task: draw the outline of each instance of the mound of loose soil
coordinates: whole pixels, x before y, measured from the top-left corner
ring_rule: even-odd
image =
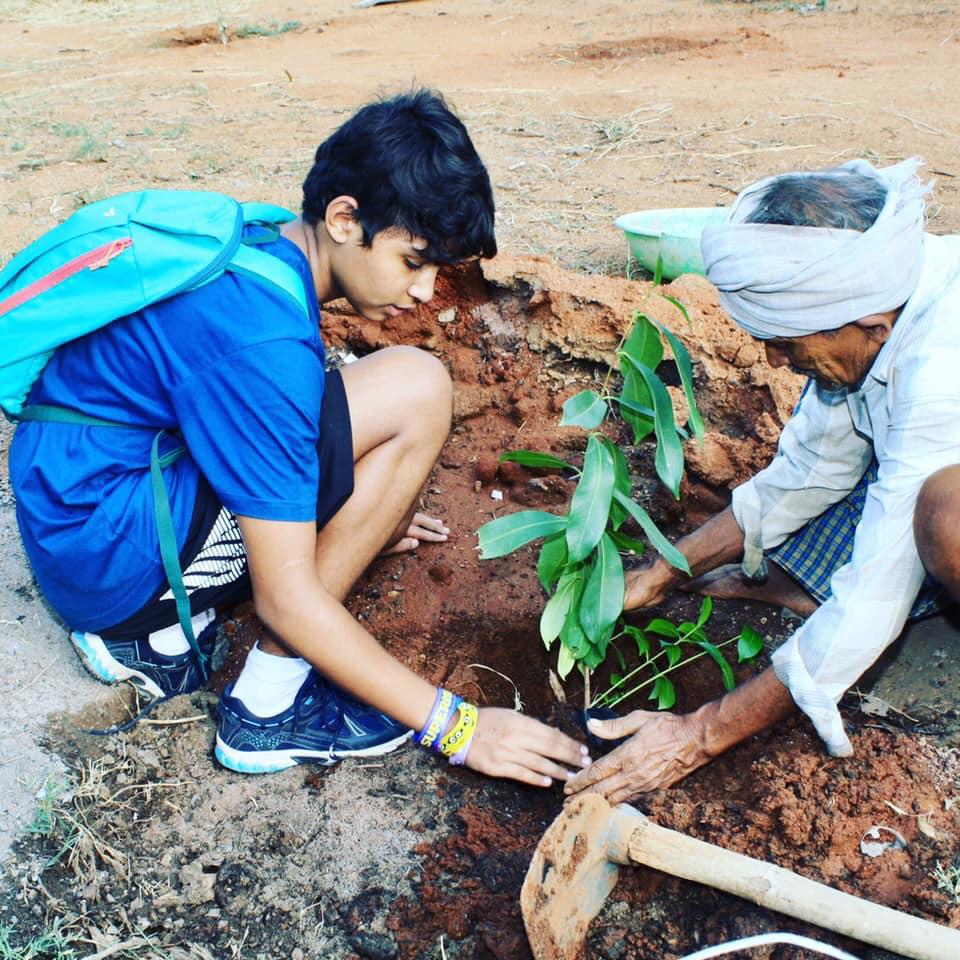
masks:
[[[64,915],[96,945],[120,938],[194,957],[528,958],[519,909],[518,891],[536,841],[562,806],[562,796],[451,770],[412,748],[378,761],[345,763],[334,770],[297,768],[269,778],[241,777],[218,768],[211,758],[214,694],[235,673],[260,629],[248,607],[236,609],[222,625],[233,643],[231,657],[209,692],[165,703],[134,729],[117,737],[93,738],[82,731],[123,715],[71,717],[50,731],[50,742],[77,771],[78,782],[35,837],[23,841],[4,884],[22,933]],[[564,273],[545,260],[529,259],[461,268],[443,282],[433,305],[380,326],[359,321],[345,310],[331,310],[325,332],[329,342],[361,352],[397,342],[418,343],[445,359],[456,383],[456,426],[423,495],[423,508],[444,517],[457,535],[446,545],[378,561],[357,586],[349,607],[394,654],[426,676],[483,703],[523,703],[532,714],[557,719],[564,709],[547,681],[550,661],[535,631],[542,599],[530,548],[499,561],[479,562],[473,532],[487,518],[522,507],[563,508],[572,482],[496,463],[501,451],[519,445],[575,458],[582,453],[582,433],[557,428],[562,400],[601,376],[635,310],[643,309],[671,327],[690,349],[708,433],[703,449],[693,451],[680,505],[658,491],[647,445],[629,449],[638,498],[675,534],[727,502],[729,488],[766,462],[799,388],[793,377],[766,368],[751,341],[730,326],[705,281],[683,277],[668,290],[688,307],[690,324],[648,284]],[[650,796],[641,805],[657,822],[937,922],[960,925],[960,914],[929,876],[937,863],[950,864],[956,851],[956,757],[849,709],[856,756],[830,761],[803,720],[757,737],[672,790]],[[627,870],[590,933],[590,957],[661,960],[755,931],[805,928],[718,893],[642,869]],[[751,623],[774,645],[791,631],[779,614],[759,605],[719,602],[709,629],[718,640]],[[699,662],[680,682],[680,709],[690,709],[722,692],[715,668]],[[870,859],[860,851],[860,837],[874,824],[892,825],[905,836],[907,848]],[[655,613],[685,619],[698,608],[697,598],[681,597]],[[804,956],[794,947],[757,954],[782,960]],[[565,696],[573,703],[580,692],[571,678]],[[682,396],[670,390],[682,415]]]

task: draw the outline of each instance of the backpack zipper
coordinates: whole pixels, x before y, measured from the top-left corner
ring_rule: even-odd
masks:
[[[0,302],[0,317],[28,301],[60,284],[84,269],[95,270],[105,267],[116,257],[132,246],[132,238],[126,237],[111,242],[84,253],[23,288],[4,300]]]

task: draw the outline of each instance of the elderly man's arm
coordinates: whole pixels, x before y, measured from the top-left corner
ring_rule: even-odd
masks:
[[[899,396],[878,452],[879,468],[877,480],[868,489],[865,506],[856,533],[850,562],[833,574],[830,597],[773,656],[773,665],[779,679],[789,688],[798,706],[810,717],[831,754],[841,756],[853,752],[835,703],[900,633],[925,577],[913,534],[913,514],[919,489],[928,475],[958,460],[956,424],[960,418],[960,391],[942,368],[941,376],[909,377],[910,369],[899,371]],[[940,361],[923,363],[923,370],[931,375]]]

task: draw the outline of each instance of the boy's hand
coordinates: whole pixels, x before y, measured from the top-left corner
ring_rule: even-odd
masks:
[[[432,542],[444,542],[448,540],[449,530],[440,519],[434,518],[417,511],[410,520],[409,524],[398,539],[386,546],[381,552],[381,557],[415,550],[423,541]]]
[[[479,712],[478,724],[465,764],[472,769],[490,776],[509,778],[535,786],[550,786],[555,779],[565,784],[573,774],[569,770],[578,771],[591,764],[587,748],[559,731],[523,714],[504,708],[481,708]]]

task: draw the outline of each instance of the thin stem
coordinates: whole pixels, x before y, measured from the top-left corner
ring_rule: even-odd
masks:
[[[647,655],[647,659],[625,675],[619,680],[608,688],[601,696],[606,696],[618,687],[624,684],[633,676],[637,673],[655,664],[657,660],[667,655],[666,649],[660,649],[654,656]],[[682,635],[678,635],[675,641],[676,644],[685,642],[689,642],[689,638],[696,626]],[[732,641],[728,640],[721,643],[721,647]],[[662,671],[658,671],[657,676],[661,675]],[[618,636],[623,636],[626,632],[625,631]]]
[[[585,708],[589,708],[594,705],[591,702],[591,676],[592,672],[589,667],[585,667],[583,671],[584,683],[584,702]]]
[[[615,706],[634,694],[656,682],[657,679],[674,671],[707,655],[707,651],[702,649],[696,653],[663,670],[656,670],[654,674],[630,690],[618,696],[609,706]],[[644,662],[596,697],[590,706],[595,706],[610,695],[617,687],[621,686],[637,673],[649,667],[653,667],[655,663],[666,652],[662,650]],[[734,636],[715,645],[720,649],[738,640],[740,636]],[[687,642],[684,638],[676,642]]]

